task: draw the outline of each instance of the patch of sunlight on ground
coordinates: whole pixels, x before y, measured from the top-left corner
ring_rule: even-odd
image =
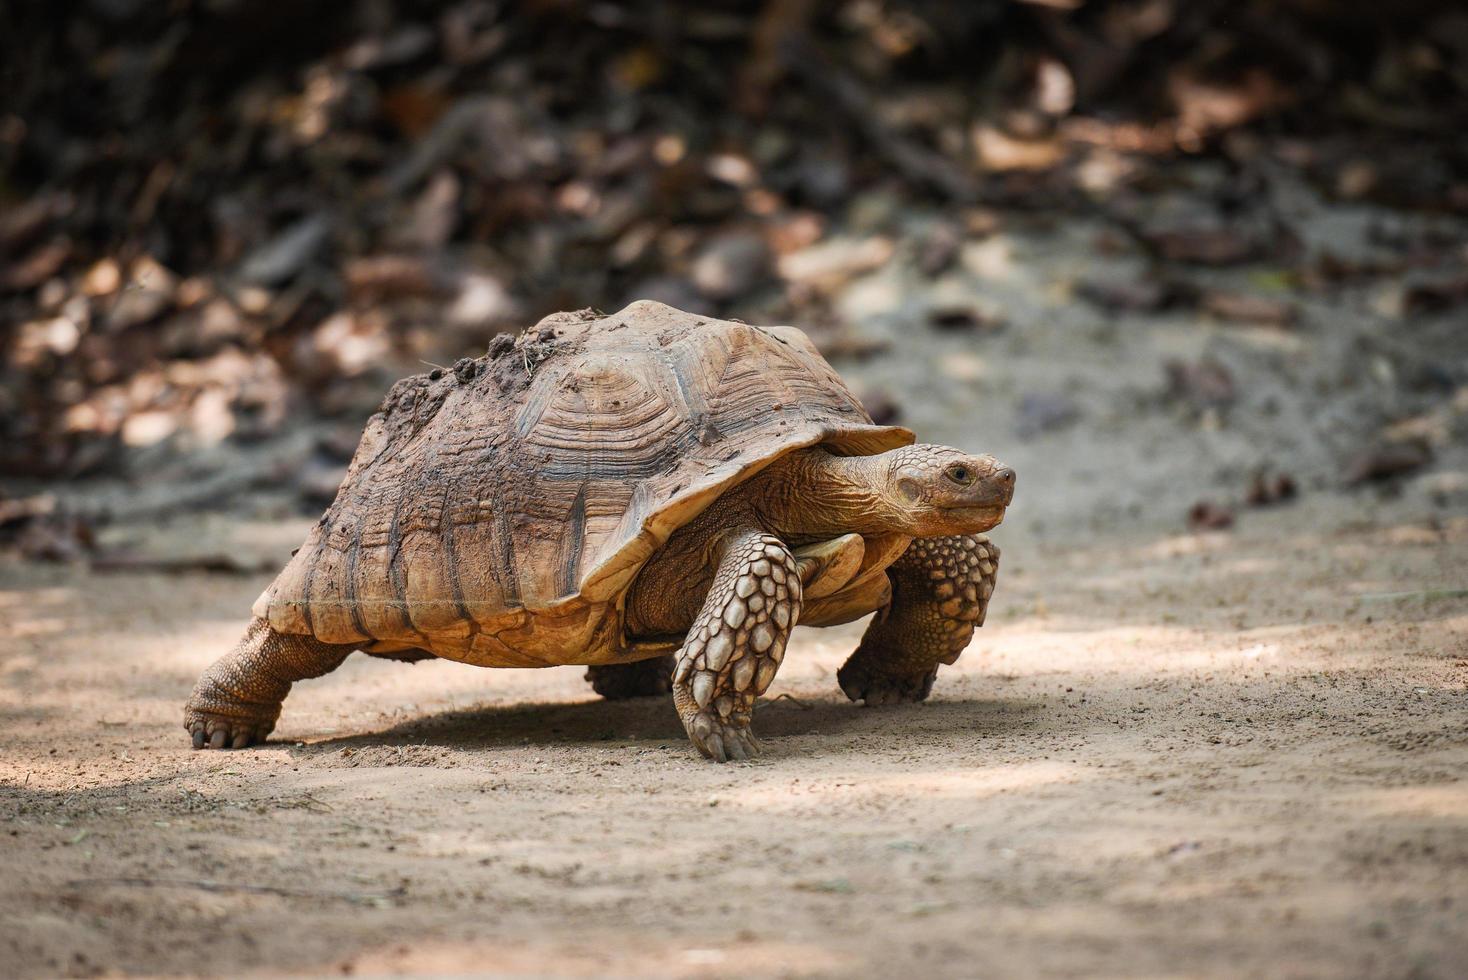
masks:
[[[806,805],[814,798],[830,801],[868,801],[881,798],[912,799],[918,797],[954,800],[982,800],[1007,792],[1030,790],[1052,785],[1073,784],[1091,777],[1077,767],[1052,761],[1035,762],[964,770],[911,771],[905,770],[889,774],[864,774],[860,780],[841,781],[815,777],[802,782],[740,787],[739,791],[719,798],[731,807],[767,811],[778,811]]]
[[[855,970],[860,964],[852,957],[822,945],[752,939],[730,944],[714,942],[694,946],[660,941],[654,935],[640,930],[616,935],[581,934],[584,948],[497,944],[481,942],[393,944],[352,957],[352,973],[359,975],[464,975],[602,977],[686,977],[752,975],[804,976]],[[633,940],[637,949],[625,948]]]
[[[75,590],[67,586],[35,589],[16,589],[0,590],[0,611],[10,611],[24,606],[43,605],[67,605],[75,600]]]
[[[1385,788],[1354,794],[1350,797],[1355,806],[1383,817],[1413,816],[1449,820],[1460,826],[1468,819],[1468,784],[1459,783],[1448,785],[1409,786]]]
[[[68,627],[66,618],[55,615],[77,601],[75,590],[67,587],[50,587],[52,588],[0,590],[0,641],[29,638],[59,634]],[[9,656],[11,651],[0,648],[0,656]]]
[[[1134,557],[1145,559],[1165,559],[1198,554],[1222,552],[1234,547],[1238,544],[1227,532],[1189,533],[1162,537],[1155,541],[1133,550]]]
[[[974,645],[983,644],[983,648],[993,651],[1002,651],[1008,646],[1022,643],[1026,650],[1035,650],[1034,643],[1046,641],[1071,653],[1106,644],[1119,644],[1118,649],[1124,650],[1145,645],[1155,645],[1181,649],[1199,645],[1201,637],[1211,631],[1198,628],[1167,625],[1119,625],[1107,628],[1098,627],[1094,618],[1048,614],[1030,615],[1011,620],[1002,629],[978,634]]]

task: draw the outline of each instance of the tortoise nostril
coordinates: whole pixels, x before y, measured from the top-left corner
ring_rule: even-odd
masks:
[[[1000,482],[1011,485],[1015,482],[1016,476],[1015,471],[1011,468],[1004,468],[997,473],[996,477]]]

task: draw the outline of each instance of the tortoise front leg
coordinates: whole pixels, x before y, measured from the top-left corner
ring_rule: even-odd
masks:
[[[999,550],[984,535],[963,535],[914,540],[907,550],[888,570],[893,589],[890,605],[871,622],[859,647],[838,672],[838,683],[850,699],[870,705],[924,700],[930,693],[939,665],[952,664],[970,643],[975,627],[982,625],[996,579]]]
[[[664,695],[672,691],[672,677],[676,663],[675,657],[670,654],[630,663],[595,665],[589,666],[584,678],[591,683],[595,692],[606,699],[615,700]]]
[[[798,619],[803,592],[795,557],[778,538],[752,530],[729,538],[712,587],[680,650],[673,680],[674,703],[693,743],[704,756],[720,762],[753,758],[759,750],[749,726],[756,697],[769,687],[783,657],[789,634]]]
[[[323,643],[310,636],[277,633],[266,620],[256,617],[234,650],[211,665],[202,675],[186,705],[184,726],[191,734],[195,749],[241,748],[264,741],[278,719],[284,699],[295,681],[322,676],[338,667],[357,647]]]

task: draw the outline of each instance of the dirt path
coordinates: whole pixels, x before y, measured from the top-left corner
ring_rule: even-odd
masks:
[[[598,703],[573,669],[491,672],[443,662],[409,666],[354,658],[333,676],[298,687],[271,746],[235,754],[189,752],[179,707],[199,669],[233,641],[260,580],[225,576],[105,576],[20,565],[0,565],[0,950],[6,975],[479,972],[545,975],[1249,975],[1446,977],[1460,974],[1468,944],[1468,600],[1468,519],[1425,520],[1406,505],[1380,508],[1372,521],[1329,494],[1284,511],[1253,514],[1229,536],[1092,536],[1077,546],[1002,527],[1007,562],[987,628],[925,706],[865,711],[844,702],[832,676],[858,631],[802,631],[757,723],[768,749],[760,763],[712,766],[694,757],[668,703]],[[299,534],[293,526],[232,531],[266,550]]]

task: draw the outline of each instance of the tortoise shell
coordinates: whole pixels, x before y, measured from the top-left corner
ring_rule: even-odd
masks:
[[[877,426],[804,333],[792,327],[760,327],[696,316],[643,300],[610,317],[587,312],[554,314],[513,341],[502,335],[486,356],[398,382],[369,422],[335,501],[253,610],[276,629],[385,654],[416,650],[484,666],[537,666],[632,661],[669,648],[625,636],[625,594],[641,568],[671,535],[726,491],[792,450],[820,444],[841,455],[874,454],[911,443],[914,435],[903,427]]]

